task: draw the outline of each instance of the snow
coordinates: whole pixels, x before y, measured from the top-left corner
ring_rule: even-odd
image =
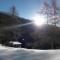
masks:
[[[31,49],[17,48],[7,47],[0,45],[0,60],[60,60],[60,50],[37,50]]]
[[[17,41],[10,41],[10,43],[12,43],[14,45],[21,45],[21,43]]]

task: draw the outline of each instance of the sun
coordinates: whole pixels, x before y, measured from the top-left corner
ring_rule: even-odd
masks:
[[[40,26],[46,23],[46,17],[43,15],[35,14],[37,15],[34,15],[32,19],[33,19],[33,21],[36,26]]]

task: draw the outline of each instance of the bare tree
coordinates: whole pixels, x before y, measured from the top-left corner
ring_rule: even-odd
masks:
[[[48,23],[55,25],[56,26],[60,21],[60,12],[59,14],[60,10],[60,9],[57,5],[57,0],[51,0],[51,4],[52,5],[48,4],[48,0],[44,0],[44,6],[42,8],[39,13],[41,14],[45,14],[47,17],[47,24],[50,24]]]
[[[18,14],[15,6],[12,6],[10,9],[10,14],[11,12],[12,16],[18,16]]]

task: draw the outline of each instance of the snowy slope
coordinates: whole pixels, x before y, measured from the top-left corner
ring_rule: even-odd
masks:
[[[17,48],[5,47],[0,45],[0,60],[60,60],[60,50],[35,50],[31,49],[27,50],[29,49]]]

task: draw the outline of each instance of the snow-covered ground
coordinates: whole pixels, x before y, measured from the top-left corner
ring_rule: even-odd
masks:
[[[60,60],[60,50],[35,50],[31,49],[17,48],[5,47],[0,45],[0,60]]]

